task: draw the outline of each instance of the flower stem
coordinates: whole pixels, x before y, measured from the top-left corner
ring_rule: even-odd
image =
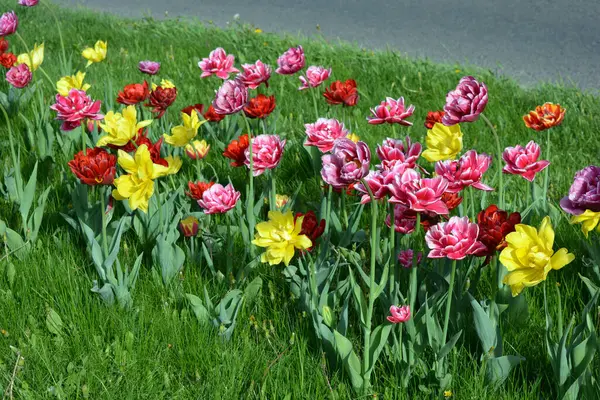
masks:
[[[544,210],[547,211],[548,199],[549,174],[549,167],[546,167],[544,173],[544,187],[543,198]],[[550,144],[551,146],[550,136],[547,132],[546,156],[546,160],[550,161],[551,151]]]
[[[331,213],[332,193],[332,186],[328,184],[328,190],[326,204],[326,223],[324,233],[326,235],[329,233],[330,229],[331,221],[330,223],[331,217]]]
[[[85,129],[85,125],[83,121],[82,121],[80,126],[81,128],[81,135],[82,145],[82,149],[84,156],[87,155],[86,146],[86,141],[87,135]]]
[[[395,299],[395,285],[396,275],[395,277],[397,258],[396,260],[395,243],[395,214],[394,216],[395,207],[394,203],[389,203],[390,213],[390,223],[389,240],[390,262],[391,264],[389,268],[389,290],[390,302],[393,302]]]
[[[102,247],[105,259],[108,257],[108,245],[107,236],[106,215],[106,211],[105,194],[103,189],[100,190],[101,206],[101,210],[102,232]]]
[[[249,155],[248,153],[249,160],[248,181],[247,205],[246,209],[250,239],[253,237],[255,228],[256,222],[254,211],[254,195],[253,154],[253,144],[251,131],[249,122],[247,117],[243,116],[248,134],[248,139],[249,143],[248,147]],[[250,250],[252,257],[254,257],[255,251],[255,246],[250,242]]]
[[[559,340],[562,338],[564,333],[563,328],[563,324],[562,305],[562,301],[560,291],[558,285],[559,284],[555,284],[555,288],[557,295],[557,303],[558,313],[557,320]]]
[[[420,245],[419,239],[421,227],[421,216],[419,212],[417,215],[415,229],[413,233],[414,242],[413,246],[413,261],[411,269],[409,289],[410,293],[410,300],[409,305],[412,313],[415,308],[418,288],[417,277],[417,267],[418,253],[420,249],[419,243]]]
[[[498,165],[498,180],[499,184],[498,195],[498,204],[500,209],[504,209],[504,195],[502,165],[502,149],[497,131],[496,130],[493,125],[487,117],[482,113],[481,117],[491,130],[495,139],[496,145],[496,153]]]
[[[317,102],[317,89],[309,89],[311,92],[313,100],[313,104],[315,113],[315,118],[318,119],[319,117],[318,107]]]
[[[12,126],[11,125],[10,120],[4,106],[0,104],[0,109],[1,109],[6,121],[9,135],[9,142],[10,146],[11,154],[15,176],[17,178],[17,182],[21,182],[20,175],[20,166],[18,165],[13,136]],[[22,193],[19,193],[19,197],[20,195]]]
[[[272,211],[276,210],[276,188],[275,169],[271,170],[269,175],[270,185],[270,190],[269,207],[270,211]]]
[[[443,338],[442,345],[445,345],[447,337],[451,307],[453,292],[455,280],[456,270],[456,260],[452,260],[452,263],[450,279],[448,293],[446,301],[446,307],[445,312],[443,334]]]
[[[343,229],[347,229],[348,225],[348,216],[346,206],[346,198],[347,194],[345,190],[341,190],[341,202],[342,222],[342,227]]]

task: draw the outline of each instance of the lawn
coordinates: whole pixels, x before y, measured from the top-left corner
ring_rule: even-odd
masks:
[[[14,398],[32,399],[49,398],[138,398],[209,399],[266,398],[283,399],[357,398],[345,370],[327,361],[308,313],[301,311],[279,266],[255,265],[249,278],[261,277],[262,283],[254,301],[243,303],[231,338],[226,341],[216,328],[199,323],[185,294],[203,297],[204,290],[217,303],[234,285],[227,279],[215,279],[205,263],[186,261],[183,270],[170,285],[165,285],[148,255],[144,258],[129,310],[105,305],[91,289],[98,278],[82,237],[62,217],[73,210],[71,193],[77,181],[66,164],[79,148],[79,130],[64,135],[49,108],[54,102],[55,88],[37,71],[38,91],[10,119],[20,153],[20,169],[27,178],[38,162],[37,194],[50,188],[40,234],[28,254],[19,258],[0,247],[7,256],[0,260],[0,394],[12,387]],[[292,46],[303,45],[308,64],[332,67],[332,80],[356,79],[360,99],[355,107],[329,106],[320,95],[316,105],[309,91],[300,91],[297,76],[271,75],[268,92],[276,96],[277,107],[267,120],[269,132],[287,138],[286,153],[277,171],[277,193],[296,195],[298,208],[319,210],[322,193],[302,144],[306,136],[304,126],[319,117],[338,118],[373,149],[385,138],[407,136],[424,144],[427,130],[422,126],[428,111],[443,109],[446,95],[464,75],[472,75],[487,84],[490,98],[485,113],[498,130],[502,148],[535,140],[545,152],[547,135],[552,148],[548,195],[556,237],[555,248],[566,247],[577,259],[562,270],[550,273],[547,282],[551,314],[555,320],[561,311],[566,327],[572,315],[578,318],[591,296],[578,274],[592,278],[583,234],[558,207],[559,200],[567,194],[576,171],[598,162],[600,155],[600,121],[594,116],[600,107],[600,98],[573,88],[545,85],[526,89],[488,70],[409,59],[394,51],[374,51],[315,37],[280,36],[234,22],[226,29],[182,19],[130,20],[77,8],[52,7],[60,23],[67,63],[61,62],[61,44],[55,21],[45,7],[21,8],[14,1],[0,0],[0,11],[17,10],[20,34],[29,45],[45,42],[44,69],[51,81],[85,68],[90,97],[102,100],[102,111],[117,110],[116,95],[125,85],[144,80],[136,65],[144,59],[161,61],[160,75],[149,80],[169,79],[177,86],[177,99],[165,116],[154,124],[157,135],[180,123],[179,109],[194,103],[210,104],[220,79],[201,79],[197,63],[218,46],[235,55],[236,66],[259,59],[274,66],[279,55]],[[525,358],[498,387],[486,383],[475,331],[467,331],[447,357],[452,382],[449,388],[454,399],[529,399],[558,398],[554,374],[546,352],[546,325],[543,284],[524,291],[529,311],[518,319],[505,319],[502,329],[505,352]],[[391,362],[382,362],[374,368],[371,390],[383,399],[441,398],[445,395],[426,378],[415,375],[404,389],[401,382],[404,371]],[[203,169],[209,177],[213,168],[222,184],[230,180],[237,189],[245,187],[247,176],[243,168],[231,168],[213,140],[246,131],[243,119],[233,115],[213,127],[201,126],[199,134],[212,144]],[[411,128],[367,124],[368,110],[387,97],[403,97],[416,107]],[[525,127],[522,116],[544,102],[560,103],[567,110],[563,125],[538,133]],[[496,144],[488,126],[482,120],[462,126],[465,148],[496,155]],[[526,180],[504,175],[506,210],[523,211],[528,204]],[[196,166],[185,158],[176,183],[165,178],[161,193],[177,189],[176,208],[189,209],[191,201],[183,195],[183,185],[195,178]],[[18,232],[22,221],[3,184],[0,188],[0,220]],[[119,256],[129,266],[145,248],[131,230],[124,236]],[[80,52],[100,39],[108,42],[108,58],[87,68]],[[215,254],[214,266],[232,263],[235,269],[244,267],[244,243],[239,239],[228,254]],[[0,116],[0,157],[2,174],[12,166],[6,121]],[[474,297],[485,299],[492,295],[494,274],[485,269]],[[26,121],[47,120],[56,137],[28,131]],[[484,207],[497,201],[496,191],[483,197],[477,191],[474,203]],[[492,187],[498,186],[496,157],[484,180]],[[11,52],[24,53],[23,44],[11,35]],[[598,358],[588,367],[596,381],[600,379]],[[530,213],[530,223],[537,227],[545,214]],[[255,178],[258,193],[267,185],[266,177]],[[360,224],[369,233],[368,205]],[[264,127],[252,119],[250,128],[261,133]],[[554,287],[559,286],[563,301],[557,304]],[[358,317],[350,317],[350,326],[359,329]],[[2,79],[0,91],[7,93],[10,85]],[[590,325],[600,326],[596,309]],[[120,215],[126,212],[115,199],[114,206]],[[38,141],[44,137],[49,141],[46,150]],[[376,309],[382,317],[388,310]]]

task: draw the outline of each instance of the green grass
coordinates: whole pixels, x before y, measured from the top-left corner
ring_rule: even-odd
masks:
[[[341,372],[325,368],[309,319],[299,313],[278,270],[263,267],[258,272],[266,283],[256,305],[241,312],[232,340],[224,343],[213,329],[200,326],[180,294],[201,292],[205,285],[212,296],[221,297],[228,289],[194,265],[186,265],[186,272],[174,291],[167,291],[145,264],[133,295],[135,307],[128,312],[104,306],[90,290],[96,274],[85,251],[85,246],[59,215],[67,210],[70,199],[67,183],[75,181],[65,164],[70,158],[57,149],[55,162],[44,161],[40,186],[53,185],[39,241],[27,260],[13,260],[17,273],[12,287],[5,273],[0,270],[0,327],[5,333],[0,338],[0,392],[4,392],[11,378],[16,357],[10,346],[18,348],[25,360],[15,379],[15,398],[211,398],[326,398],[334,394],[336,398],[352,398],[349,384]],[[108,60],[87,69],[91,97],[103,100],[104,112],[115,106],[116,92],[126,84],[142,80],[136,64],[145,58],[162,61],[160,77],[171,79],[178,87],[178,98],[168,115],[169,124],[178,124],[177,110],[191,103],[210,103],[218,81],[199,78],[198,61],[219,45],[236,56],[236,65],[258,59],[273,65],[278,55],[292,45],[303,44],[309,65],[332,66],[334,79],[356,79],[361,97],[357,107],[343,111],[319,101],[320,116],[342,117],[371,148],[385,136],[410,134],[413,139],[422,141],[426,132],[422,123],[427,111],[442,108],[446,94],[464,74],[473,74],[489,86],[490,99],[485,115],[497,126],[504,146],[526,143],[533,138],[544,147],[548,134],[552,143],[550,199],[556,203],[568,190],[575,171],[598,160],[600,153],[600,122],[595,116],[600,99],[572,88],[547,85],[525,90],[510,79],[496,76],[488,71],[407,59],[393,51],[372,51],[319,38],[284,37],[255,32],[253,27],[239,26],[226,30],[182,20],[129,20],[79,9],[56,9],[73,72],[86,66],[79,52],[99,39],[109,41]],[[498,392],[486,386],[480,373],[479,352],[462,347],[450,356],[455,399],[503,398],[508,399],[553,398],[552,372],[545,354],[542,288],[526,290],[531,315],[518,325],[504,326],[505,348],[526,358]],[[278,171],[279,192],[290,194],[303,182],[299,197],[304,207],[320,197],[300,145],[304,135],[304,124],[316,120],[311,94],[297,91],[298,78],[273,75],[270,85],[277,98],[277,108],[269,120],[269,129],[289,139],[285,157]],[[580,233],[561,219],[557,224],[557,244],[577,253],[577,261],[561,272],[550,274],[550,283],[561,282],[565,317],[579,313],[588,297],[576,273],[583,271],[581,256],[585,254]],[[46,55],[43,67],[54,80],[63,75],[59,62],[60,42],[53,20],[42,7],[18,9],[21,33],[29,45],[45,41]],[[365,119],[369,109],[387,96],[398,97],[402,95],[416,107],[414,127],[393,132],[388,126],[369,126]],[[525,128],[520,116],[544,101],[558,102],[568,109],[563,125],[549,132],[537,133]],[[401,372],[383,366],[374,372],[375,390],[384,398],[415,398],[416,383],[407,394],[397,387]],[[463,125],[465,147],[493,154],[496,149],[489,129],[481,122]],[[212,150],[207,160],[218,171],[223,182],[229,173],[235,186],[242,187],[245,178],[241,170],[231,170],[221,155]],[[522,179],[506,176],[508,204],[519,210],[526,187]],[[47,328],[46,317],[49,306],[59,314],[63,322],[62,335],[55,335]],[[7,199],[0,199],[0,218],[17,230],[18,222]],[[3,166],[9,164],[6,124],[0,122],[0,157]],[[128,260],[136,257],[135,237],[128,235],[123,253]],[[33,167],[35,156],[22,150],[22,168],[26,177]],[[45,105],[52,105],[53,89],[44,80]],[[194,167],[186,163],[181,174],[187,179],[193,177]],[[17,40],[9,37],[13,52],[25,51]],[[20,142],[24,142],[22,122],[14,121]],[[495,165],[486,175],[486,181],[494,187]],[[12,9],[15,1],[0,0],[1,10]],[[21,110],[28,116],[35,112],[32,106]],[[7,91],[7,83],[2,81],[0,90]],[[267,180],[257,180],[260,188]]]

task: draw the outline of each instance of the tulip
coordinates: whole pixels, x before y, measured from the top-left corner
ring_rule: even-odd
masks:
[[[43,62],[44,58],[44,43],[38,46],[37,44],[34,45],[34,49],[29,53],[25,53],[18,55],[17,60],[17,64],[27,64],[31,71],[36,71]]]
[[[538,131],[542,131],[561,124],[564,118],[565,110],[561,105],[547,102],[541,106],[537,106],[536,109],[523,117],[523,121],[528,128]]]
[[[177,89],[174,87],[167,87],[159,86],[151,91],[149,99],[149,103],[145,104],[148,107],[152,107],[152,112],[157,114],[156,117],[158,119],[162,117],[166,111],[169,106],[176,100],[177,94]]]
[[[39,0],[19,0],[18,3],[20,5],[28,7],[33,7],[39,4]]]
[[[0,16],[0,37],[3,37],[11,35],[15,33],[17,29],[18,25],[18,20],[17,16],[14,11],[9,11],[11,12],[6,12]]]
[[[600,212],[600,166],[588,166],[576,173],[574,179],[573,183],[570,188],[568,196],[561,199],[560,204],[561,208],[568,213],[574,215],[578,215],[583,214],[586,210],[590,210],[594,212]]]
[[[143,84],[138,84],[138,83],[126,85],[123,90],[119,92],[116,101],[121,104],[128,105],[135,105],[144,102],[148,98],[150,94],[148,84],[145,80]]]
[[[536,174],[547,168],[550,162],[545,160],[538,161],[541,151],[539,145],[532,141],[530,141],[525,148],[519,145],[512,147],[507,147],[503,152],[502,157],[506,163],[502,171],[507,174],[519,175],[531,182],[533,182]]]
[[[21,89],[27,86],[31,81],[32,77],[32,73],[29,68],[26,64],[19,64],[21,65],[11,67],[6,74],[6,79],[13,87]]]
[[[220,184],[215,184],[203,192],[202,199],[198,200],[199,206],[203,208],[205,214],[222,214],[234,208],[241,195],[240,192],[236,191],[230,183],[225,187]]]
[[[86,119],[99,120],[103,119],[104,115],[100,114],[101,102],[92,100],[84,91],[76,89],[72,89],[67,96],[56,95],[56,103],[49,107],[58,113],[56,119],[64,121],[60,128],[64,131],[69,131],[81,126],[81,121]]]
[[[0,55],[0,63],[3,67],[8,69],[15,65],[17,61],[17,56],[12,53],[3,53],[1,54]]]
[[[188,185],[189,192],[188,190],[186,193],[187,196],[195,200],[201,200],[204,192],[212,187],[216,183],[212,182],[203,182],[199,181],[195,183],[189,180]]]
[[[300,217],[303,217],[302,222],[302,227],[300,233],[301,235],[305,235],[311,240],[312,244],[307,250],[311,252],[316,244],[316,241],[321,237],[325,230],[326,222],[324,219],[318,219],[314,211],[310,210],[305,214],[297,213],[294,218],[295,223]]]
[[[413,104],[406,108],[403,96],[396,100],[387,96],[386,101],[382,101],[377,107],[371,109],[372,116],[367,117],[368,123],[374,125],[386,123],[394,124],[395,123],[405,126],[412,126],[412,122],[407,121],[406,118],[410,117],[413,113],[415,108]]]
[[[209,77],[213,74],[222,79],[228,79],[230,73],[237,73],[240,71],[234,67],[234,55],[227,55],[223,48],[219,47],[212,51],[210,53],[208,58],[204,58],[197,64],[202,71],[201,78]]]
[[[193,160],[201,159],[205,158],[208,153],[210,147],[204,139],[200,141],[196,140],[191,143],[186,145],[185,151],[189,158]]]
[[[341,122],[335,119],[331,119],[319,118],[315,123],[309,124],[305,124],[305,130],[307,137],[307,139],[304,144],[306,146],[315,146],[323,153],[328,152],[332,150],[335,142],[338,139],[347,137],[350,134]]]
[[[243,109],[245,115],[249,118],[256,118],[263,119],[272,113],[275,108],[276,103],[274,95],[270,96],[266,96],[262,94],[259,94],[255,97],[250,99],[247,105]]]
[[[156,75],[159,71],[161,65],[160,62],[156,62],[147,60],[145,61],[140,61],[138,65],[138,69],[143,73],[150,75]]]
[[[111,110],[105,115],[103,123],[99,124],[105,135],[99,138],[96,146],[100,147],[110,145],[117,147],[129,145],[131,140],[135,138],[139,131],[152,123],[153,120],[137,121],[137,112],[135,106],[128,106],[120,113],[115,113]],[[132,145],[128,151],[133,151],[136,147]]]
[[[184,124],[176,126],[171,129],[171,135],[164,134],[165,141],[169,144],[175,147],[182,147],[187,145],[193,138],[197,136],[198,130],[201,125],[207,121],[199,121],[198,113],[192,111],[191,115],[180,113]]]
[[[429,258],[448,258],[454,260],[459,260],[482,251],[485,247],[482,243],[478,241],[479,229],[478,225],[474,223],[470,223],[468,217],[455,217],[450,218],[448,222],[442,222],[432,226],[426,234],[425,239],[430,251],[428,255]]]
[[[188,216],[188,217],[180,221],[179,228],[184,237],[193,237],[197,236],[199,229],[199,221],[196,217],[192,216]]]
[[[487,209],[480,211],[477,217],[477,224],[479,227],[479,234],[478,239],[485,247],[475,254],[478,256],[487,256],[486,262],[488,262],[495,253],[503,249],[507,246],[505,239],[508,234],[515,231],[515,226],[521,223],[521,215],[517,212],[509,214],[505,211],[501,210],[495,205],[490,205]]]
[[[427,114],[426,119],[424,125],[427,129],[432,129],[436,123],[442,123],[442,119],[445,113],[442,109],[438,111],[429,111]]]
[[[116,172],[116,157],[105,150],[97,147],[96,148],[88,149],[86,154],[82,151],[78,152],[75,156],[73,160],[69,161],[68,165],[71,170],[82,183],[90,186],[103,185],[112,185]]]
[[[56,89],[58,93],[62,96],[67,97],[71,89],[76,89],[86,91],[92,86],[88,84],[84,84],[85,73],[78,71],[75,75],[62,77],[56,84]]]
[[[304,68],[305,64],[305,58],[303,48],[299,45],[298,47],[289,49],[279,57],[277,61],[278,67],[275,72],[282,75],[290,75],[294,74]]]
[[[88,60],[86,67],[89,67],[91,64],[96,63],[103,61],[106,57],[107,53],[107,42],[99,40],[95,43],[94,48],[87,48],[82,51],[82,56]]]
[[[285,195],[277,194],[275,196],[275,205],[277,209],[283,209],[289,201],[290,200],[289,196]]]
[[[323,167],[321,171],[321,176],[326,183],[337,189],[341,189],[357,182],[368,174],[371,155],[368,145],[362,142],[355,143],[347,138],[343,138],[336,141],[332,150],[332,154],[327,154],[322,157]]]
[[[242,64],[243,72],[238,75],[237,79],[246,86],[250,89],[257,89],[263,82],[268,88],[268,81],[271,75],[271,66],[264,64],[262,61],[258,60],[253,64]]]
[[[310,66],[306,72],[306,76],[300,76],[299,78],[303,85],[298,90],[304,90],[310,88],[314,88],[320,86],[323,82],[327,80],[331,74],[331,68],[327,69],[321,66]]]
[[[377,168],[383,170],[388,170],[393,168],[397,164],[402,164],[407,168],[415,168],[416,162],[420,156],[422,147],[420,143],[412,143],[410,138],[408,135],[405,140],[388,138],[384,140],[382,144],[377,147],[376,152],[377,156],[381,160],[381,164],[377,165]]]
[[[0,54],[3,53],[7,52],[7,51],[9,47],[9,42],[5,39],[2,37],[0,37]]]
[[[395,232],[405,234],[409,234],[413,232],[416,226],[416,217],[417,213],[411,210],[406,206],[402,204],[394,204],[394,228]],[[391,216],[388,214],[385,221],[387,227],[391,227]]]
[[[398,256],[398,260],[401,265],[405,268],[412,268],[413,266],[414,251],[412,249],[408,249],[408,250],[401,251]],[[416,261],[417,265],[421,263],[422,258],[422,254],[420,251],[417,255],[417,259]]]
[[[216,112],[212,104],[211,104],[208,109],[206,113],[203,115],[206,120],[210,122],[219,122],[225,118],[225,114],[220,114]]]
[[[204,113],[204,105],[202,104],[194,104],[181,109],[181,112],[186,114],[190,116],[192,115],[192,111],[196,110],[195,111],[200,115],[203,115]]]
[[[302,250],[307,250],[313,245],[310,239],[305,235],[301,233],[302,229],[303,217],[294,218],[293,212],[289,211],[284,214],[279,211],[269,211],[268,216],[268,221],[257,224],[255,238],[252,242],[255,246],[267,248],[261,256],[261,262],[271,265],[276,265],[283,262],[287,267],[295,253],[295,249]]]
[[[249,140],[248,133],[240,136],[237,140],[232,140],[228,145],[223,155],[227,158],[233,160],[230,165],[234,167],[240,167],[245,164],[246,158],[246,151],[249,146]]]
[[[273,169],[279,165],[283,152],[286,140],[282,140],[278,135],[268,135],[264,134],[256,136],[252,141],[253,173],[254,176],[258,176],[263,174],[266,169]],[[250,166],[249,149],[245,149],[245,153],[246,159],[244,163],[248,166]]]
[[[443,109],[445,113],[442,119],[442,123],[447,126],[455,125],[462,122],[472,122],[476,121],[484,110],[488,100],[487,88],[485,84],[479,82],[471,76],[466,76],[461,79],[455,90],[448,92],[446,99],[446,104]]]
[[[223,84],[217,91],[212,104],[215,110],[218,114],[227,115],[233,114],[239,112],[248,103],[248,89],[244,84],[237,80],[226,80]]]
[[[485,191],[493,191],[493,188],[486,185],[481,182],[482,176],[488,169],[492,161],[491,156],[483,154],[478,155],[475,150],[471,150],[466,153],[458,160],[440,161],[436,163],[435,168],[436,174],[445,178],[448,182],[448,187],[447,191],[451,193],[456,193],[464,189],[465,187],[472,186],[477,189]]]
[[[390,312],[391,316],[386,317],[388,321],[394,324],[407,322],[411,318],[410,306],[407,305],[403,306],[396,306],[392,305],[390,308]]]
[[[448,126],[438,123],[436,123],[432,129],[428,130],[426,140],[427,148],[422,154],[427,161],[434,162],[444,160],[453,159],[459,154],[462,149],[463,141],[463,136],[459,125]]]
[[[359,98],[356,83],[352,78],[344,82],[338,81],[333,82],[326,90],[323,94],[326,100],[329,104],[334,105],[342,104],[345,106],[355,106]]]

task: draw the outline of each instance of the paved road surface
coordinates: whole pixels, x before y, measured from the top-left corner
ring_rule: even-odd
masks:
[[[435,61],[468,63],[493,69],[513,77],[524,84],[561,80],[567,84],[573,83],[583,88],[600,89],[600,0],[325,0],[56,0],[68,4],[78,4],[127,16],[139,16],[150,13],[155,17],[170,16],[193,16],[223,25],[238,13],[242,21],[251,22],[267,31],[311,34],[318,23],[325,37],[353,41],[370,48],[382,48],[389,46],[414,57],[427,57]]]

